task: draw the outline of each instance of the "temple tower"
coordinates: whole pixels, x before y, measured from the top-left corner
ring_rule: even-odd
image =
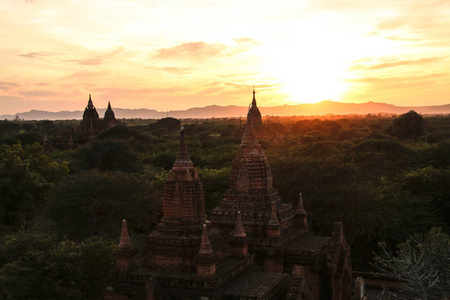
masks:
[[[249,108],[247,116],[247,123],[250,118],[253,124],[253,127],[255,134],[259,136],[262,134],[263,126],[261,114],[257,106],[256,101],[255,93],[255,89],[253,89],[253,97],[252,102],[249,106]]]
[[[88,135],[91,135],[99,132],[101,128],[99,116],[97,111],[93,104],[93,102],[91,98],[91,94],[89,94],[89,97],[88,104],[83,114],[83,118],[81,122],[81,128],[84,133]]]
[[[215,227],[224,230],[232,230],[235,223],[237,211],[241,212],[243,219],[243,225],[248,236],[259,239],[267,237],[267,225],[269,225],[274,209],[279,220],[281,230],[288,228],[294,221],[295,211],[290,204],[284,204],[282,203],[277,191],[273,186],[273,179],[271,170],[264,152],[257,139],[254,132],[252,118],[248,118],[246,128],[243,139],[231,169],[229,183],[229,188],[225,193],[221,206],[213,210],[211,219]]]
[[[212,264],[219,263],[223,255],[222,249],[226,243],[221,239],[217,230],[207,230],[210,224],[206,219],[202,186],[189,155],[186,145],[184,133],[184,128],[181,128],[179,149],[173,167],[169,173],[164,189],[163,198],[163,216],[156,231],[150,234],[146,246],[147,256],[145,260],[148,266],[162,271],[191,272],[196,272],[198,259],[202,238],[208,237],[208,242],[214,251],[214,255],[206,257],[206,261]],[[200,262],[205,257],[200,254]]]
[[[118,122],[118,121],[115,117],[115,115],[111,107],[110,101],[109,103],[108,101],[108,106],[106,110],[104,115],[103,122],[105,123],[105,127],[108,128],[113,126],[117,124]]]

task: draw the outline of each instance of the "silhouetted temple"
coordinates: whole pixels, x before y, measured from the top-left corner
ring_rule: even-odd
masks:
[[[97,111],[94,105],[90,93],[88,103],[84,111],[82,119],[78,127],[71,126],[69,132],[63,133],[61,130],[53,143],[59,148],[65,149],[76,148],[80,144],[84,144],[92,137],[104,130],[121,123],[116,118],[109,101],[108,106],[105,112],[103,119],[100,119]],[[45,140],[43,144],[48,143]]]
[[[110,102],[108,102],[108,106],[105,112],[103,120],[104,126],[107,128],[109,128],[117,124],[118,124],[118,120],[115,117],[115,115],[112,109],[111,110],[111,106]]]
[[[91,98],[91,94],[89,94],[89,98],[88,103],[83,114],[83,118],[80,125],[81,129],[84,133],[94,134],[99,132],[101,129],[101,123],[98,112],[97,112],[95,107],[94,106]]]
[[[93,104],[90,93],[88,103],[83,114],[83,118],[80,125],[80,128],[82,132],[88,135],[92,135],[97,134],[101,131],[108,128],[118,124],[118,120],[115,118],[115,114],[111,108],[110,102],[108,102],[108,106],[105,112],[103,119],[100,119],[97,111]]]
[[[149,235],[145,249],[145,257],[139,261],[135,258],[136,250],[132,247],[124,220],[120,244],[114,252],[116,263],[105,288],[105,299],[196,299],[200,300],[231,299],[351,299],[351,273],[350,248],[345,239],[341,223],[335,223],[331,237],[316,237],[309,229],[301,194],[298,207],[282,203],[277,191],[273,186],[273,178],[266,156],[255,135],[252,109],[256,104],[249,111],[245,133],[232,167],[228,189],[220,206],[213,210],[210,221],[206,219],[202,186],[187,150],[183,127],[181,131],[179,150],[164,187],[163,202],[163,217],[156,230]]]

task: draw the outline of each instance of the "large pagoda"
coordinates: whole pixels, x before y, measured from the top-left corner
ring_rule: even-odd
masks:
[[[308,281],[311,285],[314,299],[350,299],[351,277],[350,247],[345,240],[341,223],[335,223],[331,237],[319,237],[310,232],[301,194],[299,196],[299,203],[296,209],[290,204],[286,204],[282,202],[277,190],[273,187],[273,179],[271,170],[264,152],[254,132],[252,110],[248,111],[246,129],[230,173],[229,188],[225,193],[224,198],[221,205],[213,210],[210,218],[214,228],[218,229],[226,236],[231,234],[238,211],[242,214],[242,220],[245,231],[251,240],[248,247],[249,253],[255,254],[257,263],[262,267],[264,271],[291,274],[296,266],[303,266]]]

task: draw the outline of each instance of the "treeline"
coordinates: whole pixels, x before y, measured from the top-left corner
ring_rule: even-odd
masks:
[[[17,299],[44,298],[90,299],[101,298],[102,283],[112,263],[111,251],[118,243],[122,218],[126,218],[133,243],[140,247],[161,216],[161,197],[167,172],[171,168],[178,149],[178,129],[182,124],[185,128],[189,152],[203,184],[207,213],[219,204],[227,187],[231,164],[242,138],[245,120],[234,119],[180,120],[167,118],[159,120],[130,120],[121,125],[108,129],[77,149],[55,150],[45,155],[41,145],[45,137],[51,140],[62,134],[67,134],[74,122],[66,121],[14,122],[0,121],[1,160],[0,165],[0,297]],[[310,225],[317,235],[329,235],[333,221],[343,221],[346,238],[352,247],[352,261],[355,270],[370,270],[374,252],[381,251],[377,244],[384,241],[388,250],[393,248],[413,234],[427,232],[433,227],[439,227],[448,234],[450,221],[450,116],[423,117],[413,112],[398,116],[381,116],[377,115],[310,118],[294,117],[290,118],[264,117],[264,130],[260,139],[272,169],[275,185],[284,201],[297,205],[298,193],[302,191]]]

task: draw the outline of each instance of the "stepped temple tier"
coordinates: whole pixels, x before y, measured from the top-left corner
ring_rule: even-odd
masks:
[[[168,175],[163,194],[163,216],[155,231],[149,234],[142,259],[136,259],[136,251],[131,244],[125,220],[122,224],[122,233],[119,245],[113,252],[116,262],[105,287],[105,299],[196,299],[201,300],[230,299],[351,299],[351,273],[350,248],[345,239],[341,223],[335,223],[330,237],[317,237],[309,230],[306,211],[300,193],[297,207],[282,202],[277,190],[273,186],[272,172],[264,152],[254,132],[256,102],[249,110],[245,132],[231,171],[228,189],[220,206],[214,209],[209,220],[205,214],[202,185],[189,155],[185,140],[185,131],[181,127],[179,149],[172,168]]]

